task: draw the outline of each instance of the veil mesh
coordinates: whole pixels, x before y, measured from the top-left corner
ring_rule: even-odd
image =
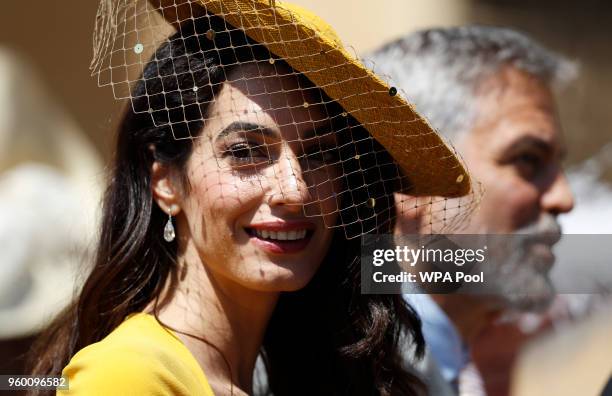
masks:
[[[202,148],[201,174],[218,181],[220,190],[259,189],[263,195],[300,208],[304,217],[322,216],[327,227],[342,227],[348,239],[368,233],[391,232],[396,215],[408,220],[415,233],[443,233],[461,229],[477,205],[480,194],[454,149],[442,140],[403,98],[403,94],[364,67],[348,52],[333,31],[309,12],[279,1],[203,0],[100,0],[94,35],[94,53],[91,69],[100,86],[110,86],[116,99],[127,99],[132,112],[149,120],[149,127],[166,131],[177,141],[190,140]]]

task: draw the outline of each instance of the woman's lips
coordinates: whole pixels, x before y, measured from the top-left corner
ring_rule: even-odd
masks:
[[[315,227],[313,223],[302,221],[296,221],[292,222],[272,222],[251,224],[250,226],[245,228],[250,237],[250,241],[260,248],[270,253],[281,254],[296,253],[305,249],[310,241]]]

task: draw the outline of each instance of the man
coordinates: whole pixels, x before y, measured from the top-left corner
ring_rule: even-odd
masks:
[[[516,244],[508,249],[526,250],[521,254],[499,260],[489,268],[488,281],[497,291],[494,296],[476,295],[412,295],[406,297],[421,315],[429,352],[443,377],[456,393],[459,389],[459,378],[470,362],[470,348],[478,339],[479,333],[506,309],[532,310],[545,308],[555,295],[548,275],[552,258],[550,247],[561,237],[557,216],[572,209],[573,199],[561,165],[565,151],[552,91],[573,77],[575,68],[572,64],[540,46],[524,35],[508,29],[482,26],[467,26],[421,31],[388,44],[374,53],[375,71],[382,75],[388,75],[440,132],[451,140],[464,159],[474,179],[481,183],[484,191],[478,209],[460,232],[470,234],[511,234]],[[418,209],[400,211],[395,235],[402,234],[440,232],[432,222],[424,223]],[[397,195],[398,208],[419,208],[410,197]]]

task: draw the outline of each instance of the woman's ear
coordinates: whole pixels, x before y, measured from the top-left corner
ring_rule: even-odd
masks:
[[[169,166],[164,165],[157,161],[152,164],[151,181],[153,198],[161,209],[166,213],[173,216],[179,213],[181,208],[180,204],[181,200],[181,190],[178,185],[173,173]]]

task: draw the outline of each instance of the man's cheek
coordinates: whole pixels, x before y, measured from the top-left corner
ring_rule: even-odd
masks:
[[[540,214],[539,195],[537,189],[532,185],[524,181],[518,181],[506,190],[505,196],[509,214],[513,222],[514,229],[520,228],[532,223],[537,220]]]

